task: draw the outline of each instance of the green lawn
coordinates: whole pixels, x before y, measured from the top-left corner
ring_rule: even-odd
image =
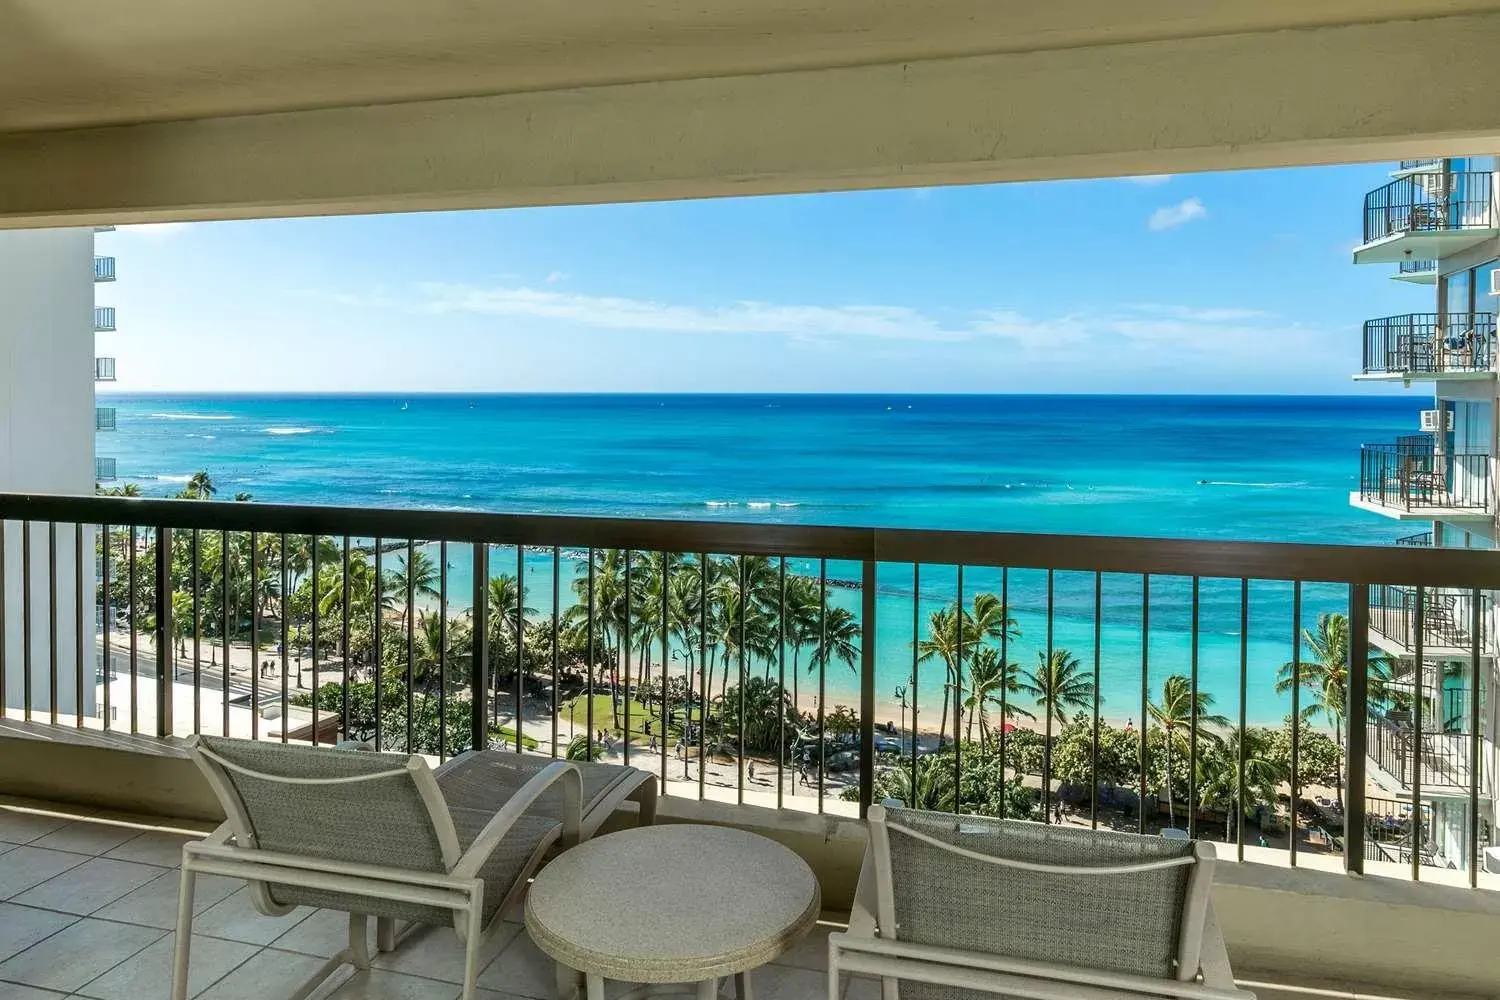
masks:
[[[498,726],[491,726],[489,731],[491,744],[511,748],[515,746],[516,734],[514,728]],[[539,745],[537,739],[522,733],[522,746],[524,750],[536,750]]]
[[[661,733],[660,704],[645,705],[631,698],[629,706],[630,739],[648,745],[653,735],[660,739]],[[593,695],[593,722],[595,730],[601,728],[619,732],[625,726],[625,704],[621,701],[617,727],[610,694],[605,693]],[[577,734],[587,734],[589,699],[583,695],[573,700],[570,708],[566,702],[561,706],[560,721],[565,724],[570,720]],[[678,725],[669,727],[669,740],[674,744],[681,734],[681,711],[678,710]],[[694,721],[699,717],[696,708],[693,713]],[[645,727],[648,721],[651,725],[649,734]]]

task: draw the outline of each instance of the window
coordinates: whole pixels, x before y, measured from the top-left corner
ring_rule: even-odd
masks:
[[[1465,313],[1473,311],[1471,296],[1472,285],[1470,271],[1464,270],[1447,275],[1444,280],[1444,301],[1443,310],[1447,313]]]
[[[1492,276],[1495,271],[1500,268],[1500,261],[1492,261],[1476,268],[1474,272],[1475,276],[1473,291],[1474,308],[1476,312],[1493,313],[1497,311],[1497,306],[1500,302],[1496,297],[1491,295],[1491,290],[1494,286]]]

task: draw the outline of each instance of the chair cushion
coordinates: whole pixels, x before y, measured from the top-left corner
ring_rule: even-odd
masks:
[[[451,808],[487,808],[494,802],[496,810],[539,772],[554,762],[551,758],[488,749],[454,758],[437,769],[435,776]],[[619,791],[630,790],[653,778],[647,773],[633,767],[591,762],[573,762],[580,772],[583,786],[583,828],[586,835],[591,834],[608,816],[613,807],[603,808]],[[528,812],[562,822],[565,798],[562,786],[555,783],[537,799]]]

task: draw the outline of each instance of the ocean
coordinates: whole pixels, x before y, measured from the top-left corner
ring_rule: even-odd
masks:
[[[119,431],[99,438],[99,453],[116,456],[121,482],[138,482],[147,495],[171,495],[199,468],[209,471],[222,497],[249,491],[257,501],[666,518],[1386,545],[1415,528],[1349,508],[1347,495],[1357,484],[1359,446],[1416,430],[1420,397],[732,395],[115,395]],[[1101,636],[1102,711],[1116,720],[1139,719],[1142,663],[1140,578],[1105,577]],[[1251,722],[1275,723],[1289,711],[1289,696],[1274,693],[1274,672],[1292,653],[1290,587],[1260,583],[1251,587],[1245,713]],[[1203,581],[1199,673],[1219,712],[1237,715],[1241,646],[1238,581]],[[877,690],[887,712],[912,671],[912,572],[909,566],[879,568]],[[1188,580],[1153,577],[1147,687],[1156,692],[1170,673],[1186,673],[1191,653]],[[1093,665],[1093,576],[1063,573],[1054,578],[1053,643]],[[1025,668],[1046,642],[1046,574],[1014,570],[1007,581],[1021,636],[1007,652]],[[920,617],[953,599],[958,581],[951,566],[922,568]],[[526,570],[527,605],[550,615],[551,559],[530,558]],[[916,685],[924,719],[940,705],[943,668],[923,664]],[[1308,624],[1319,610],[1345,610],[1343,589],[1310,585],[1303,596]],[[828,673],[829,704],[858,700],[854,674],[837,666]],[[964,595],[1000,587],[998,571],[966,570]],[[468,569],[451,556],[450,594],[468,594]],[[834,586],[830,599],[858,611],[857,593]],[[858,578],[858,566],[829,565],[830,578]],[[565,559],[563,593],[575,566]]]

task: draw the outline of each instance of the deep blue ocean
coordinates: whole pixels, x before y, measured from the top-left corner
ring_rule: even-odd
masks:
[[[172,494],[197,469],[207,469],[224,497],[246,490],[258,501],[777,522],[1388,545],[1419,528],[1351,509],[1346,496],[1357,485],[1359,446],[1415,431],[1423,399],[1412,395],[1376,397],[450,395],[114,396],[120,430],[98,438],[99,454],[117,456],[120,480],[138,482],[147,494]],[[1105,578],[1102,687],[1107,717],[1140,718],[1140,578]],[[1288,702],[1273,691],[1274,670],[1292,654],[1289,587],[1263,583],[1252,587],[1247,714],[1252,721],[1277,721]],[[1238,713],[1239,583],[1208,580],[1204,587],[1200,671],[1221,712]],[[886,702],[911,673],[912,601],[911,568],[881,567],[879,610],[879,694]],[[1155,690],[1169,673],[1185,672],[1190,648],[1186,580],[1152,578],[1149,684]],[[1092,577],[1057,575],[1053,642],[1093,664]],[[1009,655],[1029,667],[1045,642],[1045,576],[1015,571],[1009,595],[1023,635]],[[954,598],[953,568],[923,567],[921,615]],[[551,560],[533,559],[527,565],[527,605],[550,614]],[[917,680],[925,718],[941,692],[941,667],[924,667]],[[1339,588],[1308,589],[1306,615],[1347,604]],[[841,668],[829,674],[830,701],[852,699],[855,679]],[[968,570],[964,593],[999,587],[996,573]],[[468,593],[467,566],[452,558],[451,593]],[[835,587],[832,599],[855,610],[858,595]],[[857,577],[857,567],[830,566],[831,577]]]

